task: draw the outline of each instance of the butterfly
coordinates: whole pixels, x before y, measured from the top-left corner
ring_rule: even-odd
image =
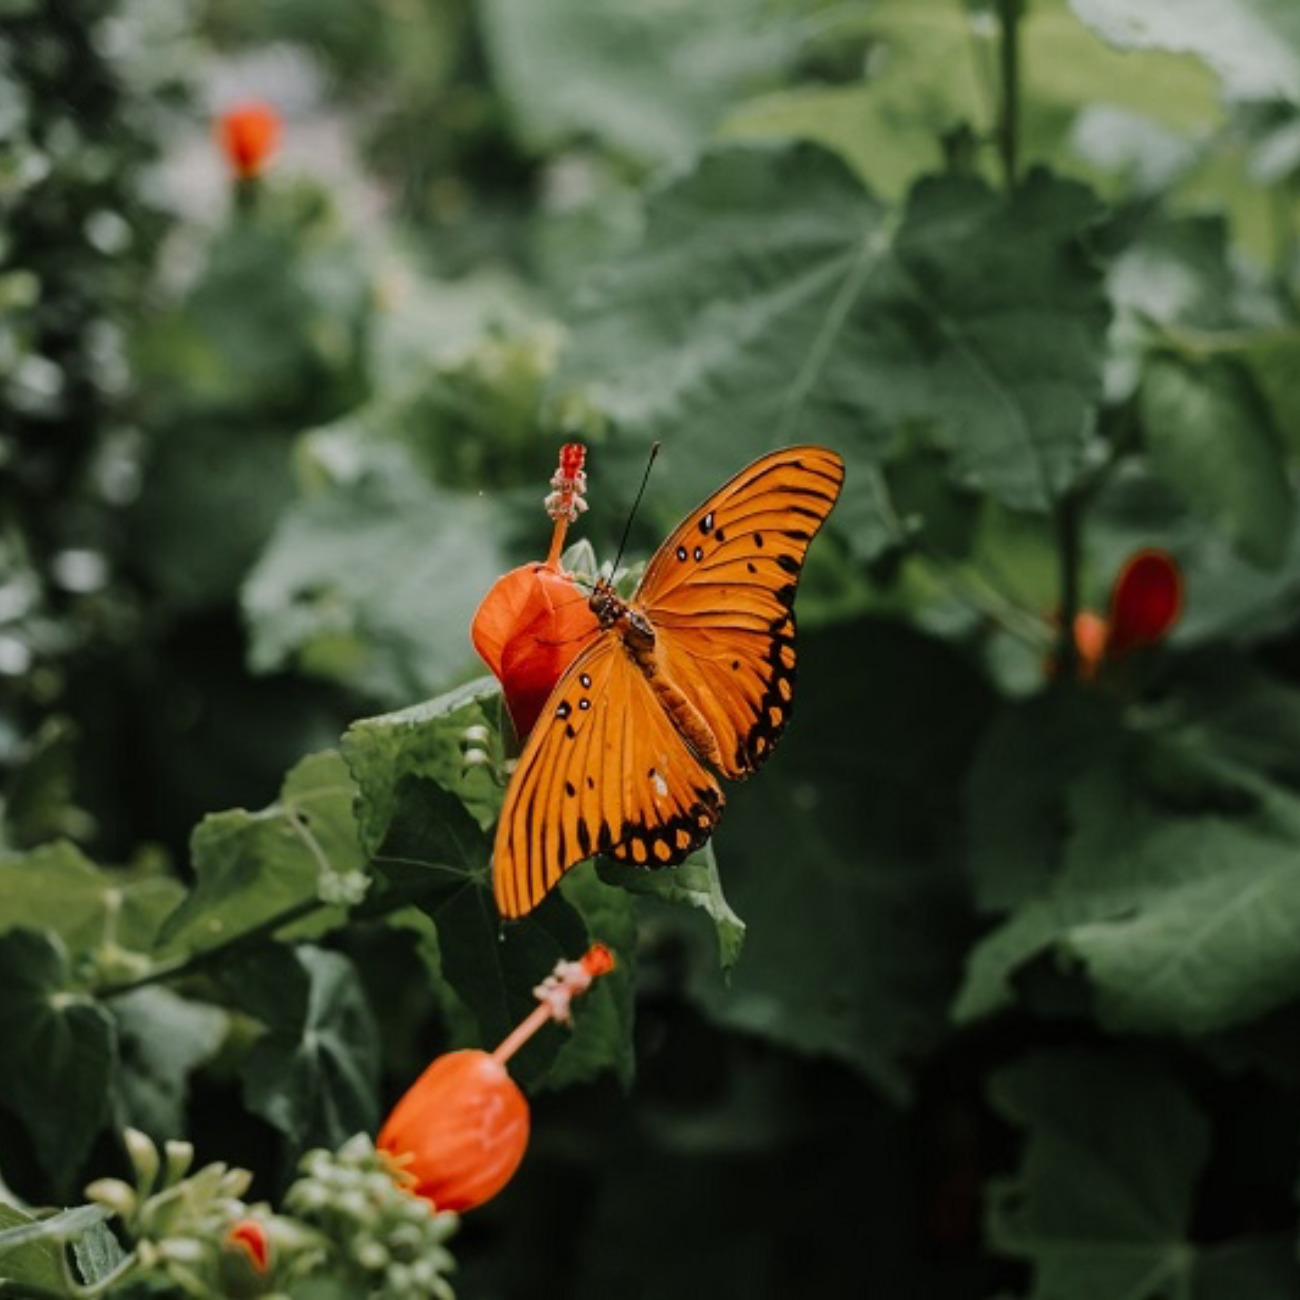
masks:
[[[725,798],[718,777],[743,780],[765,763],[791,716],[796,670],[794,596],[808,546],[837,500],[845,472],[839,455],[818,446],[796,446],[768,453],[732,478],[684,518],[655,552],[633,597],[625,602],[607,580],[598,581],[588,600],[600,629],[559,678],[530,735],[506,793],[494,843],[493,880],[498,909],[508,919],[529,913],[572,866],[597,854],[645,867],[677,865],[705,842],[721,819]]]

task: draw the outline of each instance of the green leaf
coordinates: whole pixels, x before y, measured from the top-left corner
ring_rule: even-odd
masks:
[[[62,1194],[73,1184],[107,1115],[108,1101],[117,1066],[117,1045],[113,1019],[101,1005],[73,988],[68,951],[58,936],[17,928],[0,937],[0,1063],[0,1104],[21,1120],[31,1134],[37,1160],[52,1186]]]
[[[1000,1186],[990,1207],[989,1232],[994,1247],[1033,1262],[1035,1300],[1085,1300],[1100,1296],[1145,1300],[1189,1293],[1196,1252],[1189,1239],[1195,1186],[1209,1154],[1208,1124],[1169,1075],[1139,1057],[1065,1051],[1031,1057],[995,1075],[990,1084],[991,1099],[1000,1113],[1028,1133],[1023,1163],[1015,1179]]]
[[[71,1241],[77,1245],[79,1264],[82,1258],[82,1248],[97,1255],[102,1248],[106,1253],[112,1249],[102,1244],[105,1237],[117,1244],[104,1227],[108,1212],[99,1205],[80,1205],[38,1219],[0,1201],[0,1292],[12,1290],[3,1283],[22,1283],[46,1289],[47,1294],[64,1295],[67,1289],[61,1258],[63,1245]],[[92,1269],[82,1269],[82,1278],[89,1282],[98,1280]]]
[[[1003,709],[982,737],[966,775],[965,798],[976,899],[983,911],[1004,912],[1045,892],[1064,850],[1070,784],[1113,753],[1122,738],[1118,716],[1104,698],[1083,694],[1067,687]]]
[[[0,933],[21,927],[57,934],[73,957],[92,952],[107,960],[114,950],[148,951],[165,916],[172,910],[183,890],[173,879],[98,868],[73,845],[59,841],[20,856],[0,860]]]
[[[1268,406],[1271,420],[1291,456],[1300,453],[1300,397],[1292,380],[1300,361],[1300,331],[1287,328],[1265,328],[1243,336],[1233,353],[1252,379],[1257,390]]]
[[[64,1278],[59,1243],[42,1233],[31,1234],[30,1230],[40,1228],[40,1221],[0,1200],[0,1279],[46,1288],[55,1294],[61,1294]]]
[[[1173,1295],[1193,1300],[1286,1300],[1300,1284],[1293,1243],[1283,1234],[1242,1236],[1206,1244],[1197,1228],[1198,1196],[1210,1154],[1211,1128],[1170,1071],[1142,1054],[1071,1049],[1033,1055],[994,1075],[988,1088],[996,1110],[1027,1133],[1024,1156],[1016,1176],[993,1184],[987,1231],[995,1249],[1031,1262],[1035,1273],[1028,1300],[1090,1300],[1101,1295],[1129,1300],[1165,1300]]]
[[[186,1108],[189,1075],[216,1052],[226,1036],[228,1016],[218,1008],[183,998],[161,986],[142,987],[113,1000],[112,1008],[117,1024],[120,1065],[117,1082],[122,1123],[144,1131],[160,1142],[187,1131]]]
[[[1294,693],[1278,687],[1272,705],[1216,715],[1223,692],[1201,691],[1198,719],[1147,733],[1131,731],[1057,763],[1057,791],[1027,782],[1020,803],[1009,793],[1002,806],[1008,854],[1029,846],[1038,853],[1039,888],[1025,895],[1007,920],[974,947],[955,1013],[960,1020],[987,1014],[1013,1001],[1015,980],[1043,961],[1087,974],[1102,1022],[1121,1031],[1201,1035],[1239,1025],[1289,1002],[1300,990],[1291,941],[1300,919],[1300,887],[1292,868],[1300,808],[1291,771],[1269,756],[1284,749],[1297,706]],[[1054,841],[1025,834],[1036,820],[1049,820],[1054,809],[1062,827]],[[1018,760],[1025,769],[1035,761],[1031,745]],[[1009,787],[1016,788],[1017,766],[1009,767]]]
[[[895,1097],[908,1090],[904,1063],[940,1037],[968,923],[957,833],[956,782],[988,707],[987,689],[975,672],[946,647],[885,622],[863,621],[801,636],[800,675],[793,722],[773,760],[752,781],[729,790],[730,806],[715,839],[729,898],[748,923],[744,956],[724,988],[715,975],[696,989],[715,1020],[797,1050],[847,1062]]]
[[[745,923],[732,909],[724,896],[713,846],[711,841],[676,868],[647,871],[602,858],[597,864],[600,878],[633,893],[659,899],[666,903],[684,904],[702,911],[713,923],[718,938],[720,965],[724,971],[729,973],[739,960],[745,939]]]
[[[885,454],[900,428],[915,426],[948,453],[955,478],[1019,508],[1044,509],[1078,480],[1090,456],[1107,314],[1099,270],[1084,254],[1080,240],[1099,210],[1084,188],[1036,172],[1007,200],[975,181],[951,177],[924,181],[914,189],[902,225],[893,234],[886,213],[836,157],[812,147],[719,149],[650,201],[644,245],[592,278],[576,322],[564,377],[590,386],[593,400],[639,435],[691,444],[690,471],[709,486],[775,442],[813,435],[845,450],[850,463],[846,495],[855,493],[855,469]]]
[[[407,776],[399,782],[393,819],[374,857],[375,870],[402,896],[410,900],[431,918],[437,928],[442,977],[475,1019],[479,1046],[493,1048],[536,1007],[533,988],[562,960],[575,960],[591,940],[605,937],[595,918],[589,921],[568,901],[572,890],[555,891],[525,919],[505,926],[497,911],[491,888],[489,840],[457,798],[428,778]],[[606,1065],[619,1068],[630,1027],[615,1037],[609,1016],[598,1021],[589,1016],[578,1020],[569,1057],[603,1057]],[[520,1053],[511,1069],[525,1085],[534,1085],[547,1076],[564,1042],[555,1034],[538,1034]],[[630,900],[607,890],[594,906],[606,917],[602,928],[609,928],[608,908],[630,910]],[[631,977],[625,965],[600,983],[613,985],[601,997],[610,998],[620,982]],[[626,936],[628,920],[616,912],[616,930]],[[580,1042],[584,1035],[594,1038],[599,1048]]]
[[[290,437],[283,431],[242,421],[235,429],[227,419],[211,423],[191,418],[155,440],[145,487],[131,514],[132,551],[146,576],[168,606],[187,614],[228,605],[272,533],[280,513],[292,498],[294,489]],[[195,535],[207,539],[201,548],[192,544]]]
[[[250,1110],[278,1128],[299,1149],[315,1146],[337,1147],[358,1131],[374,1132],[379,1118],[377,1098],[379,1044],[373,1015],[351,962],[340,954],[306,946],[292,950],[270,945],[222,967],[221,978],[240,1008],[264,1023],[268,1032],[256,1042],[243,1070],[245,1100]]]
[[[463,740],[467,727],[495,725],[487,711],[500,696],[500,687],[494,678],[486,675],[448,693],[402,710],[354,722],[342,739],[341,750],[360,792],[356,811],[361,841],[368,856],[374,854],[397,810],[398,783],[406,776],[428,777],[441,787],[454,792],[482,826],[494,820],[504,792],[480,770],[463,777]]]
[[[465,673],[475,662],[467,631],[480,599],[507,566],[496,539],[499,531],[496,507],[489,500],[438,490],[414,467],[408,454],[395,444],[369,453],[356,481],[335,483],[300,499],[281,515],[275,534],[243,587],[243,607],[253,632],[252,665],[263,672],[293,664],[306,673],[334,680],[382,701],[416,698]]]
[[[1246,373],[1229,361],[1218,359],[1197,365],[1170,355],[1151,358],[1141,384],[1139,399],[1146,444],[1156,470],[1199,516],[1223,533],[1248,560],[1265,567],[1277,567],[1286,554],[1295,528],[1296,502],[1288,483],[1283,451],[1267,409]]]
[[[1155,49],[1190,52],[1203,60],[1221,77],[1227,95],[1241,100],[1283,98],[1300,103],[1300,11],[1288,0],[1147,0],[1138,11],[1125,0],[1069,0],[1077,15],[1107,41],[1123,49]]]
[[[92,1221],[85,1231],[71,1241],[71,1246],[80,1278],[88,1285],[100,1282],[111,1275],[125,1260],[126,1253],[105,1220]],[[85,1207],[98,1209],[102,1207]]]
[[[838,16],[837,27],[847,39],[866,39],[872,51],[865,77],[837,86],[807,80],[740,105],[725,119],[723,134],[737,139],[808,139],[840,152],[871,185],[891,197],[902,196],[920,173],[939,170],[945,164],[945,150],[966,131],[983,140],[994,136],[996,104],[982,73],[997,57],[998,28],[981,10],[943,0],[878,0],[870,6]],[[1019,26],[1021,93],[1024,103],[1022,152],[1025,158],[1079,171],[1070,154],[1078,148],[1081,115],[1104,108],[1123,115],[1127,131],[1109,145],[1131,147],[1141,126],[1188,133],[1205,129],[1220,116],[1215,78],[1194,60],[1160,51],[1120,52],[1102,42],[1072,14],[1063,0],[1037,0],[1025,9]]]
[[[197,952],[263,926],[289,922],[361,887],[364,864],[353,813],[356,788],[339,754],[327,751],[306,757],[286,775],[279,801],[256,813],[238,809],[209,815],[197,827],[191,841],[197,884],[168,922],[164,935],[165,952],[176,955]],[[330,916],[312,919],[317,926],[330,924]]]
[[[525,134],[537,146],[554,146],[576,137],[594,137],[647,163],[673,160],[692,151],[739,92],[770,82],[793,53],[800,33],[791,20],[774,17],[773,6],[762,0],[718,0],[704,7],[673,3],[648,7],[633,0],[609,0],[596,8],[577,0],[554,0],[543,8],[524,0],[485,0],[482,17],[487,46],[499,83]],[[635,61],[625,57],[628,50],[639,52]]]
[[[537,909],[524,920],[503,926],[492,895],[489,839],[483,827],[494,822],[503,793],[480,770],[463,777],[461,743],[466,726],[486,724],[483,703],[497,694],[496,682],[488,677],[417,707],[355,723],[344,737],[343,752],[361,788],[358,812],[362,835],[384,889],[373,904],[389,910],[397,897],[413,902],[436,924],[439,976],[475,1020],[475,1045],[492,1048],[536,1006],[532,989],[562,960],[576,960],[595,939],[615,947],[621,965],[599,984],[570,1041],[552,1033],[539,1034],[512,1063],[512,1071],[526,1084],[588,1077],[597,1063],[630,1078],[631,973],[630,969],[631,901],[623,892],[584,883],[592,868],[580,867]]]

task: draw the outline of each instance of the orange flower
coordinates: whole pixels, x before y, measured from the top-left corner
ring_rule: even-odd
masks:
[[[1170,631],[1180,617],[1183,603],[1183,579],[1177,563],[1166,551],[1144,547],[1125,560],[1112,588],[1109,612],[1106,618],[1090,611],[1082,611],[1075,617],[1074,628],[1080,675],[1085,678],[1093,678],[1104,663],[1115,661],[1135,649],[1156,643]]]
[[[454,1051],[435,1059],[394,1107],[378,1135],[377,1146],[393,1157],[409,1190],[430,1201],[437,1210],[461,1212],[483,1204],[505,1187],[524,1157],[531,1129],[528,1101],[506,1071],[505,1062],[548,1020],[569,1021],[572,998],[586,991],[594,979],[614,968],[614,956],[603,944],[594,944],[578,962],[560,961],[552,974],[534,990],[540,1005],[490,1054],[477,1048]]]
[[[282,124],[281,118],[274,108],[262,101],[247,101],[231,108],[220,114],[217,120],[218,141],[236,177],[240,180],[248,180],[259,175],[278,147]]]
[[[584,497],[587,482],[582,467],[586,451],[578,444],[566,444],[561,451],[559,468],[551,480],[552,492],[546,499],[547,510],[556,524],[547,561],[524,565],[499,578],[479,605],[471,626],[471,636],[477,652],[500,682],[515,730],[521,740],[529,734],[550,693],[564,671],[599,631],[599,624],[588,603],[588,597],[560,567],[559,557],[567,527],[587,507]]]
[[[402,1160],[403,1171],[414,1178],[409,1190],[431,1202],[438,1210],[461,1211],[483,1204],[505,1187],[523,1159],[531,1128],[528,1102],[501,1062],[483,1050],[468,1049],[445,1054],[432,1062],[395,1107],[380,1132],[376,1145]]]

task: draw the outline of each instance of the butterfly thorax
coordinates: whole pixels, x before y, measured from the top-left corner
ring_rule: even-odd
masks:
[[[718,766],[722,765],[716,738],[699,710],[662,669],[657,650],[655,628],[647,616],[620,597],[609,582],[599,581],[588,602],[603,630],[616,630],[628,655],[644,675],[678,730],[700,757]]]

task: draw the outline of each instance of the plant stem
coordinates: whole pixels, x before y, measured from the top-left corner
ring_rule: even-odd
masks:
[[[1019,161],[1020,105],[1020,21],[1023,15],[1024,0],[997,0],[1000,32],[999,55],[1000,102],[997,135],[1004,185],[1007,190],[1013,189],[1017,180]]]
[[[241,946],[271,934],[284,926],[331,905],[318,898],[299,901],[247,930],[234,934],[210,947],[158,965],[144,975],[91,990],[97,998],[106,1000],[152,985],[176,979],[202,968],[214,960]]]
[[[1078,650],[1074,633],[1074,625],[1080,606],[1081,523],[1080,498],[1077,493],[1070,493],[1061,498],[1056,508],[1056,517],[1060,587],[1060,623],[1056,658],[1060,675],[1065,681],[1074,680],[1078,667]]]

